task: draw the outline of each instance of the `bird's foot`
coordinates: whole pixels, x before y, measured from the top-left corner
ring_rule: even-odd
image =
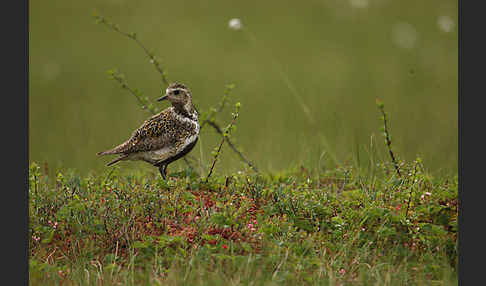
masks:
[[[162,177],[165,181],[167,181],[167,177],[166,173],[167,165],[162,165],[160,166],[159,167],[159,171]]]

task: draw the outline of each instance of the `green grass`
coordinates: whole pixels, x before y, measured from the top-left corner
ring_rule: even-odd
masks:
[[[76,171],[59,170],[56,177],[49,177],[45,166],[41,167],[32,162],[30,168],[29,207],[30,285],[146,285],[449,285],[457,285],[457,177],[433,177],[424,171],[421,159],[401,164],[402,178],[397,177],[393,165],[372,163],[366,170],[356,164],[328,167],[299,166],[284,172],[256,174],[250,171],[242,171],[226,176],[214,174],[206,184],[202,178],[206,174],[198,174],[190,169],[169,173],[170,179],[166,184],[155,170],[134,172],[115,168],[81,177]]]

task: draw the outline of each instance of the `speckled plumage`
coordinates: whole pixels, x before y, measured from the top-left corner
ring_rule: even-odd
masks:
[[[192,103],[192,99],[189,89],[182,84],[176,83],[169,86],[166,91],[166,95],[159,100],[167,99],[172,102],[172,106],[153,116],[144,122],[138,129],[134,131],[129,139],[115,148],[103,152],[99,152],[98,155],[107,155],[118,154],[121,156],[107,164],[109,166],[123,160],[141,160],[158,167],[162,176],[166,178],[165,176],[167,165],[188,153],[194,146],[198,139],[199,131],[198,114]]]

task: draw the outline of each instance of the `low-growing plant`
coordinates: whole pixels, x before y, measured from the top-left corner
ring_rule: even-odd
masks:
[[[37,163],[32,163],[29,170],[30,272],[32,284],[52,283],[63,280],[78,285],[102,281],[109,284],[185,284],[198,285],[220,284],[236,281],[243,283],[312,284],[354,283],[365,284],[417,284],[424,280],[455,281],[457,272],[457,178],[434,178],[424,172],[414,161],[402,166],[403,180],[399,183],[388,175],[394,167],[384,164],[372,193],[362,188],[354,167],[346,166],[321,173],[319,182],[312,180],[303,172],[293,172],[260,174],[239,172],[228,177],[216,176],[207,183],[184,176],[173,176],[168,189],[155,174],[134,174],[127,176],[107,172],[82,178],[69,171],[59,171],[53,184],[48,184]],[[409,198],[410,188],[413,196]]]

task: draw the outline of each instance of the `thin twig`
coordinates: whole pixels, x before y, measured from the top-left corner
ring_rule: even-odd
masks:
[[[140,40],[138,40],[136,33],[130,33],[122,31],[119,29],[118,25],[112,23],[107,21],[103,16],[98,16],[96,15],[94,16],[98,23],[102,23],[103,24],[112,30],[135,41],[143,50],[150,60],[150,63],[152,63],[161,76],[162,81],[167,85],[169,85],[169,82],[166,76],[166,74],[164,70],[160,66],[158,61],[154,55],[142,44]]]
[[[385,112],[383,103],[377,99],[377,105],[382,114],[383,118],[384,128],[384,132],[386,145],[398,176],[401,177],[401,172],[400,174],[399,166],[396,160],[393,152],[391,148],[391,143],[392,143],[390,138],[388,129],[387,124],[386,112]]]
[[[131,88],[127,83],[124,78],[124,75],[120,73],[117,71],[109,71],[110,75],[112,78],[120,83],[121,87],[129,91],[135,97],[139,104],[142,109],[147,111],[154,115],[157,113],[157,108],[155,107],[146,98],[146,102],[141,98],[141,94],[137,93],[137,90]]]
[[[410,188],[409,196],[407,204],[406,215],[407,220],[408,218],[409,211],[410,205],[410,201],[411,203],[413,188],[414,184],[414,182]],[[416,162],[414,168],[414,170],[412,178],[413,182],[415,181],[415,177],[417,172],[417,168],[418,162]]]
[[[223,137],[214,156],[214,159],[212,165],[206,178],[205,182],[208,182],[208,180],[212,173],[216,162],[221,150],[222,146],[225,141],[229,142],[228,138],[231,131],[232,127],[238,116],[239,103],[237,103],[236,107],[236,111],[237,112],[233,113],[233,118],[231,122],[224,132],[222,137]],[[219,125],[218,128],[221,131],[219,128]]]
[[[224,141],[225,139],[226,141],[230,147],[240,158],[243,161],[251,168],[256,172],[258,173],[259,172],[255,165],[249,160],[245,157],[243,153],[239,151],[232,141],[227,137],[223,137]],[[221,128],[213,121],[207,121],[207,123],[215,129],[219,134],[224,136],[224,134]]]
[[[202,123],[201,122],[200,130],[205,126],[208,121],[215,121],[214,118],[215,114],[221,112],[227,104],[228,100],[228,98],[232,90],[235,87],[234,84],[228,84],[225,89],[221,100],[217,107],[218,108],[212,108],[214,107],[209,108],[209,110]]]

